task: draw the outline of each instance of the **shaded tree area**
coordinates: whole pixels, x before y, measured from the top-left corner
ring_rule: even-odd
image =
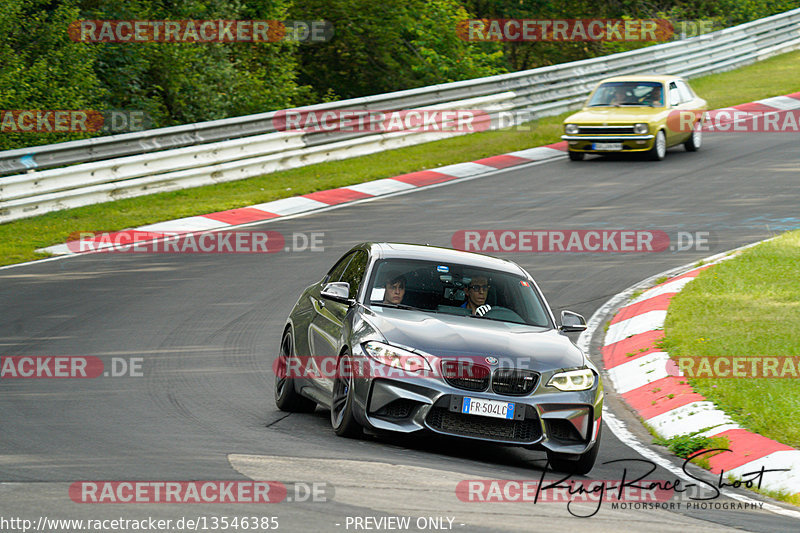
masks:
[[[456,31],[459,21],[471,18],[657,18],[704,19],[728,26],[796,8],[800,2],[785,0],[394,0],[379,2],[368,0],[118,0],[2,0],[0,10],[0,110],[115,109],[144,111],[151,119],[150,127],[161,127],[245,115],[325,101],[383,93],[479,77],[598,56],[647,44],[587,42],[561,43],[535,42],[513,43],[464,41]],[[287,40],[265,43],[88,43],[71,41],[67,29],[71,21],[84,20],[182,20],[186,19],[267,20],[328,20],[334,27],[333,39],[323,43],[299,43]],[[86,133],[28,133],[3,130],[0,134],[0,150],[84,138]]]
[[[64,28],[81,14],[77,0],[68,0],[56,3],[32,0],[4,0],[0,5],[0,103],[1,110],[48,109],[88,109],[102,107],[109,96],[109,92],[95,71],[96,49],[71,42]],[[0,134],[0,149],[6,149],[75,139],[86,135],[63,133],[40,133],[36,134],[5,131]]]
[[[733,26],[800,7],[800,1],[795,0],[536,0],[462,0],[462,5],[477,18],[498,19],[588,19],[592,18],[611,19],[667,19],[673,21],[705,21],[712,24],[715,29]],[[606,55],[652,45],[659,43],[610,41],[604,42],[503,42],[504,67],[510,71],[517,71]]]
[[[299,79],[312,87],[321,96],[347,98],[369,95],[486,76],[505,72],[502,48],[498,43],[469,43],[459,38],[455,31],[457,22],[472,16],[454,0],[392,0],[385,2],[370,0],[294,0],[294,12],[299,19],[324,19],[333,21],[336,33],[330,42],[301,47],[298,51],[300,60]]]

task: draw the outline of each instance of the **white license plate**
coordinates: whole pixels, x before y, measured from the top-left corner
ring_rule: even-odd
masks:
[[[592,143],[592,150],[605,151],[620,151],[624,148],[622,143],[608,143],[601,142],[597,143]]]
[[[515,403],[465,397],[464,396],[462,404],[461,412],[465,414],[470,414],[507,419],[514,419]]]

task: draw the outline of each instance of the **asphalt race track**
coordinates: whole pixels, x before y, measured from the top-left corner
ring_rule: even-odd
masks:
[[[592,506],[561,503],[464,503],[455,498],[456,483],[468,479],[539,479],[545,464],[544,453],[443,439],[336,438],[331,430],[327,411],[287,415],[274,406],[272,367],[284,322],[302,288],[319,279],[342,253],[358,241],[387,240],[450,246],[453,233],[464,229],[640,229],[711,232],[709,249],[654,253],[506,254],[534,275],[556,313],[567,308],[588,317],[613,295],[654,274],[800,226],[800,145],[792,134],[706,134],[700,153],[672,148],[663,162],[594,158],[578,163],[558,160],[500,171],[478,179],[464,180],[252,227],[285,233],[325,231],[325,251],[247,255],[178,255],[96,254],[0,269],[0,356],[58,355],[99,357],[108,369],[112,358],[142,358],[142,376],[87,379],[6,379],[0,382],[0,515],[32,518],[148,518],[276,516],[282,531],[354,531],[357,517],[411,516],[441,518],[411,530],[433,530],[436,525],[459,531],[596,531],[788,531],[800,528],[800,519],[761,510],[697,509],[612,509],[608,502],[588,519],[570,514],[591,514]],[[248,480],[326,483],[327,501],[295,501],[272,504],[79,504],[69,499],[68,486],[77,480]],[[603,462],[640,458],[606,427],[593,480],[620,480],[622,464]],[[636,419],[608,393],[607,408],[635,429]],[[674,479],[674,475],[658,467],[647,479]],[[734,491],[761,502],[766,500],[751,492]]]

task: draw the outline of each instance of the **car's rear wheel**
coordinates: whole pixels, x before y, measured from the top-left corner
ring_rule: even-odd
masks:
[[[354,395],[355,370],[352,357],[349,352],[344,352],[339,358],[333,386],[331,405],[331,423],[336,435],[351,438],[360,437],[363,432],[361,425],[356,421],[353,413]]]
[[[550,466],[554,471],[581,475],[586,474],[591,471],[595,463],[600,447],[601,428],[600,427],[594,446],[589,450],[583,454],[578,455],[576,460],[575,455],[565,454],[547,451],[547,455]]]
[[[649,159],[654,161],[658,161],[663,160],[666,154],[666,138],[664,132],[660,130],[657,133],[652,147],[647,153]]]
[[[585,153],[583,152],[572,151],[568,151],[568,154],[570,161],[581,161],[585,158]]]
[[[293,367],[290,361],[294,356],[293,349],[293,338],[289,329],[287,329],[281,342],[281,346],[275,371],[275,382],[274,386],[275,402],[278,408],[284,411],[293,412],[313,412],[316,407],[316,402],[304,397],[297,392],[294,385],[294,380],[296,376],[292,376],[290,369]]]
[[[702,138],[701,123],[697,122],[693,128],[692,134],[689,138],[684,144],[686,151],[693,152],[697,151],[700,147],[702,143]]]

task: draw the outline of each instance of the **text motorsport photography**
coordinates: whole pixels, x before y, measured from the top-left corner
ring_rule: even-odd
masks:
[[[657,509],[674,511],[709,510],[760,510],[764,504],[756,501],[744,502],[731,500],[721,492],[727,487],[737,488],[741,487],[761,489],[765,477],[775,472],[784,472],[788,469],[767,469],[763,467],[743,474],[741,479],[733,481],[726,478],[723,470],[714,482],[696,476],[687,469],[689,463],[706,455],[731,451],[726,449],[710,449],[693,453],[684,461],[683,472],[692,483],[679,478],[669,479],[650,479],[657,466],[650,461],[642,459],[615,459],[602,464],[621,468],[620,479],[572,479],[572,474],[553,479],[544,479],[550,472],[544,469],[538,479],[510,480],[462,480],[455,489],[457,498],[462,502],[479,503],[566,504],[566,509],[570,515],[581,518],[589,518],[598,514],[605,503],[611,503],[611,510],[653,510]]]

